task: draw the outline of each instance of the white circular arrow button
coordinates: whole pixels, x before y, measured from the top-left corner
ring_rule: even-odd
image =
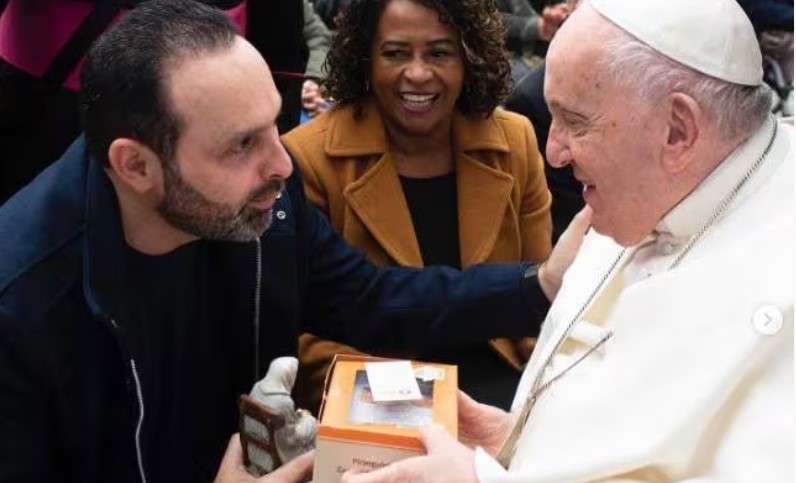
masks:
[[[758,308],[754,313],[752,317],[752,324],[757,331],[764,335],[774,335],[782,328],[783,322],[783,316],[781,311],[776,306],[770,305],[765,305]]]

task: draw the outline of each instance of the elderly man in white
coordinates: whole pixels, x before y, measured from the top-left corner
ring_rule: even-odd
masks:
[[[374,472],[345,474],[344,483],[398,482],[479,482],[486,483],[605,481],[793,482],[794,420],[793,297],[794,291],[793,130],[768,115],[769,95],[762,83],[761,58],[752,26],[734,0],[593,0],[580,6],[555,37],[548,53],[545,95],[553,116],[546,157],[555,166],[572,165],[593,213],[593,225],[553,305],[519,387],[511,415],[460,396],[460,442],[433,426],[423,435],[428,455],[405,460]]]

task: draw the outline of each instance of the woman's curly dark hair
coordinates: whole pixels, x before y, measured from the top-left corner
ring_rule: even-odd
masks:
[[[465,115],[490,115],[495,108],[506,99],[512,86],[508,56],[505,46],[505,27],[501,16],[493,0],[409,0],[439,13],[441,22],[452,27],[459,35],[464,56],[465,73],[462,91],[457,102],[457,108]],[[336,22],[338,29],[327,57],[328,76],[324,84],[327,95],[341,106],[353,106],[357,117],[362,115],[365,102],[369,96],[370,62],[372,46],[383,10],[391,0],[353,0],[337,17]]]

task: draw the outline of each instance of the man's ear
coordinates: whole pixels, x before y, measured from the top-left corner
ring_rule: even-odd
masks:
[[[142,194],[149,192],[154,189],[158,189],[162,175],[160,159],[151,149],[138,141],[127,138],[117,138],[111,144],[108,151],[109,164],[111,169],[119,179],[137,193]]]
[[[695,145],[700,137],[703,112],[697,102],[691,97],[685,94],[677,92],[669,95],[666,99],[667,133],[664,149],[664,168],[671,174],[676,174],[686,169],[694,159],[695,153]]]

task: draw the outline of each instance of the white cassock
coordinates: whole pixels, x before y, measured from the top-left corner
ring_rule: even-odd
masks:
[[[611,481],[794,482],[794,249],[794,173],[793,128],[780,124],[768,156],[734,201],[675,269],[667,269],[690,237],[696,233],[766,148],[773,124],[770,120],[660,222],[655,234],[627,252],[619,293],[597,323],[581,318],[545,373],[544,381],[561,372],[611,330],[614,336],[546,390],[533,408],[507,472],[480,448],[476,453],[476,470],[482,483]],[[520,409],[538,373],[563,332],[622,249],[610,239],[591,232],[569,272],[547,318],[536,349],[519,386],[512,409]]]

